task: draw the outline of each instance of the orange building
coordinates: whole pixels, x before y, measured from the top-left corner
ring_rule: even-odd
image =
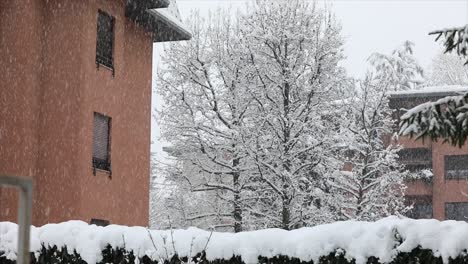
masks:
[[[414,218],[435,218],[441,220],[449,219],[468,221],[468,146],[466,145],[461,148],[442,143],[442,139],[437,142],[432,142],[429,138],[424,141],[411,139],[406,137],[400,137],[399,142],[404,148],[400,153],[400,159],[406,166],[408,170],[415,172],[426,170],[432,171],[432,176],[406,182],[408,187],[406,194],[408,203],[413,204],[414,208],[409,215]],[[399,92],[393,93],[390,98],[390,108],[395,109],[395,118],[399,120],[400,115],[405,111],[401,109],[409,109],[422,103],[431,101],[435,101],[446,96],[455,95],[461,91],[468,91],[468,87],[452,87],[429,87],[422,90]]]
[[[187,40],[191,36],[168,11],[169,0],[1,0],[0,8],[0,174],[34,177],[33,212],[33,224],[37,225],[74,219],[104,224],[148,225],[152,56],[153,42]],[[16,221],[17,201],[16,191],[0,187],[0,221]]]

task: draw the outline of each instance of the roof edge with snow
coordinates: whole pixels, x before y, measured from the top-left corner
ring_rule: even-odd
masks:
[[[172,41],[187,40],[191,40],[191,33],[185,27],[177,16],[177,14],[172,15],[172,13],[178,13],[177,7],[174,1],[166,0],[126,0],[125,15],[148,31],[153,33],[153,42],[159,42]]]
[[[432,86],[424,87],[418,90],[414,90],[398,91],[389,93],[390,98],[410,98],[433,97],[441,97],[457,95],[468,92],[468,86],[454,85],[447,85],[445,86]]]

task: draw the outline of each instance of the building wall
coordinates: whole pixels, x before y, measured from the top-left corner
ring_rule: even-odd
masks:
[[[37,128],[39,121],[39,100],[41,77],[41,66],[40,61],[42,36],[41,32],[42,14],[42,1],[27,1],[1,0],[0,5],[0,125],[0,174],[28,176],[35,176],[37,172],[36,167],[38,152],[38,133]],[[16,219],[17,203],[16,191],[12,189],[0,188],[0,219],[12,220]]]
[[[147,226],[149,219],[149,176],[151,104],[152,43],[151,35],[125,18],[124,13],[124,2],[99,0],[92,1],[85,12],[86,22],[84,40],[86,49],[83,53],[85,59],[83,64],[84,78],[83,86],[85,103],[81,112],[82,128],[80,163],[81,181],[81,215],[88,219],[95,218],[108,220],[112,223]],[[97,171],[95,177],[92,172],[92,150],[93,116],[94,111],[111,117],[111,159],[112,175],[110,180],[108,172]],[[95,61],[96,24],[98,8],[115,17],[115,36],[114,61],[115,75],[113,78],[111,70],[101,66],[97,69]],[[115,214],[109,218],[107,211],[111,211]],[[95,203],[93,207],[86,205]]]
[[[447,155],[468,155],[468,145],[461,148],[451,146],[447,144],[437,143],[433,145],[433,169],[434,173],[433,186],[433,214],[436,219],[445,219],[445,203],[450,202],[468,202],[468,181],[464,180],[445,180],[445,164],[444,157]]]
[[[416,140],[404,137],[400,137],[399,141],[402,146],[406,148],[419,148],[421,147],[430,148],[432,153],[432,163],[433,177],[432,182],[427,182],[419,180],[413,181],[407,183],[408,188],[405,195],[412,196],[432,196],[433,217],[440,220],[445,220],[445,204],[449,202],[468,202],[468,181],[462,180],[445,180],[445,156],[450,155],[468,155],[468,146],[466,145],[461,148],[456,147],[440,142],[431,142],[429,139],[424,142],[421,140]]]
[[[7,73],[2,80],[0,92],[1,112],[0,125],[0,174],[32,175],[35,180],[33,214],[33,224],[40,225],[47,223],[78,219],[89,222],[91,218],[102,219],[118,224],[148,226],[150,135],[152,42],[151,35],[124,17],[124,1],[89,0],[85,1],[63,0],[33,0],[27,1],[5,0],[0,2],[1,39],[0,70]],[[93,175],[92,162],[93,117],[95,111],[112,117],[111,140],[111,178],[108,172],[100,171]],[[99,8],[115,17],[114,67],[115,75],[108,69],[103,67],[97,68],[95,63],[97,15]],[[0,188],[0,220],[15,220],[16,205],[13,192]]]
[[[82,53],[82,26],[84,21],[80,14],[85,5],[85,1],[69,1],[54,0],[44,2],[44,14],[43,31],[44,37],[41,63],[43,63],[40,103],[40,120],[38,128],[39,136],[39,153],[37,167],[38,168],[36,182],[37,203],[33,207],[33,222],[39,224],[64,221],[70,219],[76,218],[79,210],[75,202],[80,200],[79,191],[81,187],[77,182],[81,175],[77,173],[77,162],[76,155],[79,148],[77,144],[79,138],[80,122],[78,114],[81,110],[83,102],[82,97],[83,92],[81,87],[82,81],[81,75]]]

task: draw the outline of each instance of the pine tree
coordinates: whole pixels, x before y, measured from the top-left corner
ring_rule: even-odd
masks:
[[[429,33],[431,35],[437,35],[436,40],[437,41],[443,37],[443,44],[445,48],[445,53],[450,53],[456,51],[458,56],[468,58],[468,25],[462,27],[445,29],[441,30],[437,30]],[[468,64],[468,60],[464,64]]]
[[[440,139],[452,145],[462,147],[465,143],[468,136],[468,111],[466,106],[468,105],[468,92],[463,95],[455,96],[451,96],[440,99],[435,102],[428,102],[415,107],[409,110],[401,116],[400,131],[400,135],[412,137],[419,139],[428,137],[435,141]]]
[[[468,136],[468,93],[464,93],[463,95],[446,97],[441,99],[436,102],[430,102],[417,106],[410,110],[401,117],[400,130],[400,135],[414,137],[417,139],[429,137],[433,141],[440,139],[453,145],[461,147],[465,144]],[[444,44],[446,52],[451,52],[456,50],[457,54],[462,57],[467,57],[468,33],[468,25],[464,27],[448,29],[431,32],[430,34],[438,35],[436,40],[443,36],[445,37]]]

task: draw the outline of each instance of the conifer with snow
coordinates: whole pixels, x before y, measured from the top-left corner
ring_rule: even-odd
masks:
[[[400,130],[401,135],[418,138],[429,138],[434,141],[441,139],[455,146],[463,147],[468,137],[468,92],[457,96],[449,96],[441,99],[435,102],[428,102],[415,107],[411,109],[401,117]],[[465,58],[468,56],[468,25],[464,27],[447,29],[435,31],[429,34],[437,35],[436,41],[443,36],[445,52],[449,53],[455,51],[460,57]]]
[[[468,25],[464,25],[466,26],[450,28],[439,30],[433,31],[428,34],[432,35],[436,35],[436,41],[442,40],[445,48],[445,53],[450,53],[455,51],[459,57],[468,58]],[[468,65],[468,60],[464,63]]]

